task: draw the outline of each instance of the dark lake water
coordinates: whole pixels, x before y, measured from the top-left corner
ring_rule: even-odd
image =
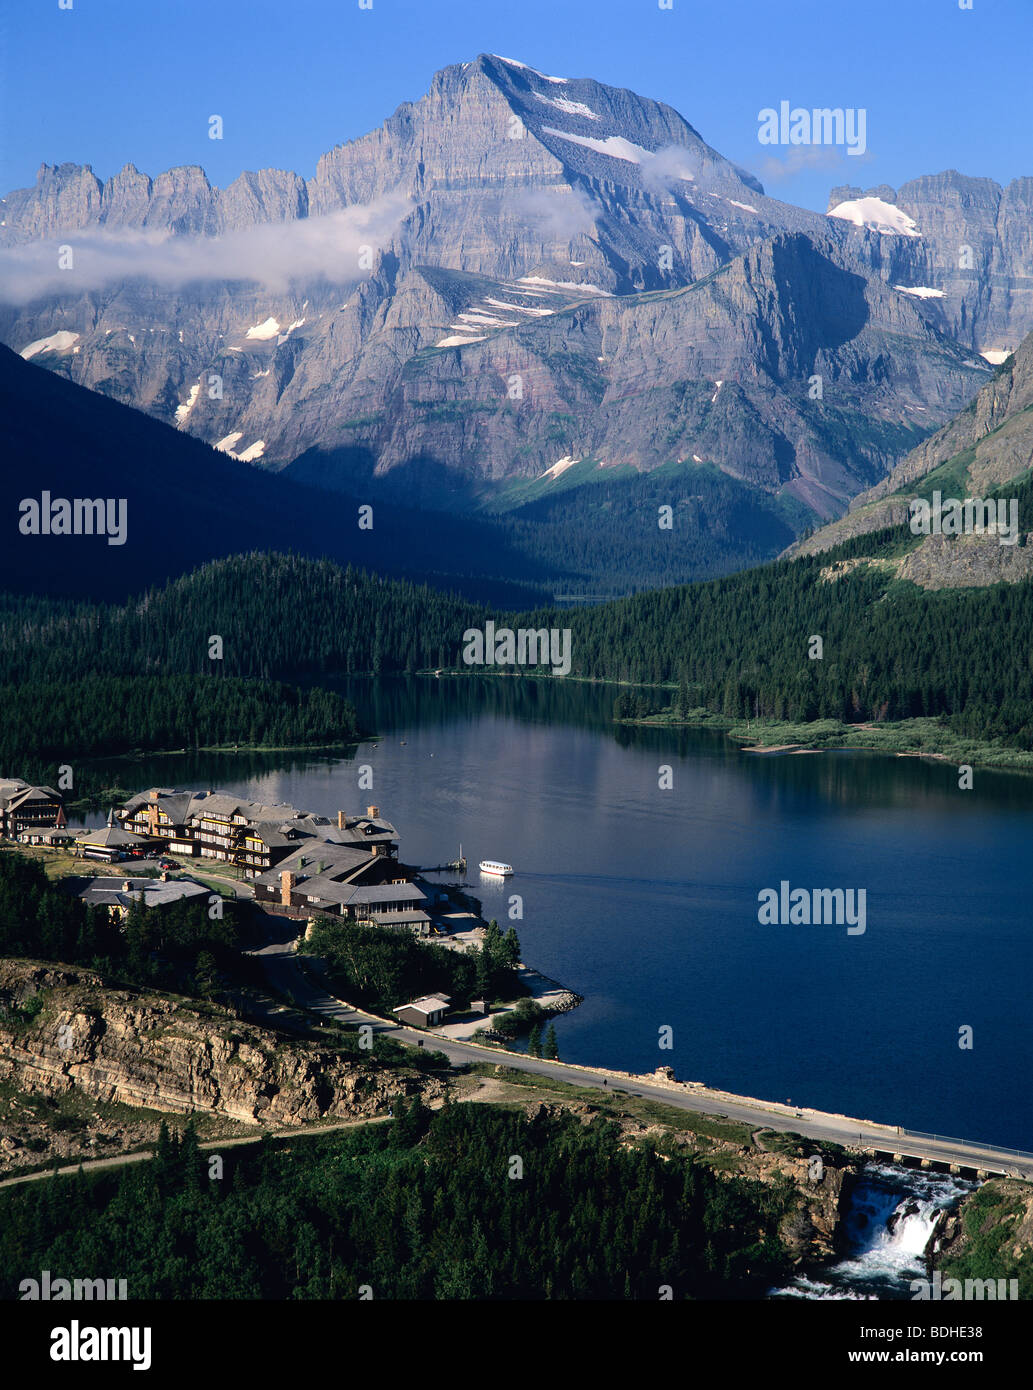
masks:
[[[340,685],[380,737],[345,759],[285,755],[187,756],[113,765],[125,785],[215,786],[328,814],[374,803],[398,826],[403,860],[426,867],[456,856],[508,860],[517,872],[504,882],[470,872],[470,888],[505,929],[511,894],[523,901],[523,920],[516,922],[527,962],[586,997],[580,1009],[555,1021],[562,1059],[644,1072],[669,1063],[680,1077],[735,1091],[950,1135],[1033,1149],[1033,939],[1030,922],[1033,779],[978,771],[973,791],[959,791],[953,766],[860,753],[745,755],[718,733],[617,728],[609,720],[614,690],[553,680],[451,679],[352,681]],[[784,880],[793,887],[866,889],[866,931],[851,937],[844,926],[760,925],[757,893]],[[658,1049],[659,1029],[673,1027],[674,1051]],[[372,767],[373,790],[359,790],[359,766]],[[958,1048],[960,1027],[973,1029],[973,1049]],[[672,768],[673,788],[658,787],[660,766]]]

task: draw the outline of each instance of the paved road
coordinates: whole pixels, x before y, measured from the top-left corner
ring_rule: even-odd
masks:
[[[334,998],[320,978],[319,965],[310,958],[298,958],[290,946],[298,926],[284,919],[269,919],[275,939],[258,953],[272,986],[306,1009],[324,1017],[353,1024],[369,1023],[377,1034],[414,1046],[423,1046],[445,1054],[454,1065],[486,1061],[576,1085],[649,1098],[675,1108],[729,1118],[754,1128],[766,1127],[866,1150],[877,1150],[1001,1172],[1033,1180],[1033,1156],[1018,1157],[987,1146],[908,1138],[892,1126],[708,1092],[682,1091],[636,1079],[630,1081],[616,1073],[509,1053],[391,1023]]]

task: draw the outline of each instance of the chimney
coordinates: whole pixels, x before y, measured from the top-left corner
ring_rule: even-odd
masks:
[[[337,817],[337,827],[340,831],[346,829],[346,814],[343,810],[339,810]]]
[[[168,882],[169,876],[167,871],[163,870],[160,875],[160,881],[163,883]]]
[[[280,873],[281,891],[281,905],[287,906],[291,906],[291,895],[296,883],[296,877],[292,872],[284,871]]]
[[[370,819],[375,819],[379,817],[380,812],[378,806],[372,805],[367,806],[367,817]]]
[[[122,882],[122,886],[121,891],[127,893],[131,892],[131,882],[127,879]]]

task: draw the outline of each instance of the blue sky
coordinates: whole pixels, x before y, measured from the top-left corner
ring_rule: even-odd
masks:
[[[0,191],[33,183],[39,163],[86,162],[104,179],[129,161],[151,175],[177,164],[202,164],[212,181],[223,187],[243,169],[275,165],[310,176],[322,151],[378,126],[400,102],[421,96],[436,69],[486,51],[520,59],[550,74],[594,77],[666,101],[678,109],[719,152],[760,174],[771,195],[824,210],[829,187],[841,183],[898,185],[911,177],[951,167],[1003,181],[1033,172],[1028,93],[1033,36],[1033,0],[971,0],[971,11],[950,0],[677,0],[664,12],[654,0],[373,0],[373,10],[361,11],[356,0],[174,0],[74,0],[72,10],[59,10],[57,0],[7,0],[0,23]],[[868,156],[820,155],[824,165],[777,179],[762,167],[774,151],[757,143],[758,111],[785,99],[795,106],[865,107],[868,114]],[[208,140],[208,116],[224,117],[223,141]]]

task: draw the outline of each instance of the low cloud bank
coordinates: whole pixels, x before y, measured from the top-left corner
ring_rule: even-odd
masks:
[[[0,250],[0,301],[21,305],[46,294],[80,292],[139,278],[172,289],[194,282],[238,280],[255,281],[274,291],[286,291],[292,282],[322,277],[346,285],[368,274],[370,256],[386,248],[413,204],[407,195],[397,192],[369,204],[289,223],[263,224],[216,237],[178,236],[167,232],[94,230],[72,233],[61,238]]]

